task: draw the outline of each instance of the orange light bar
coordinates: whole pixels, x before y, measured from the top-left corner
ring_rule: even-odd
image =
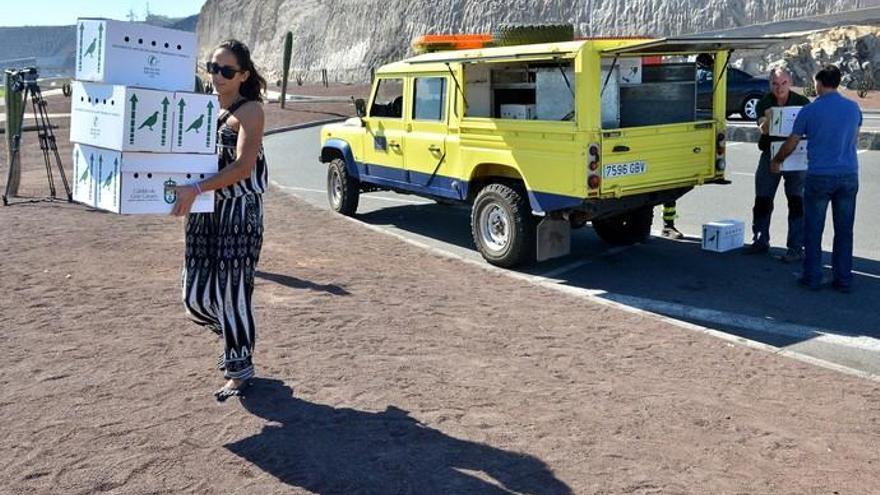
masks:
[[[419,52],[450,50],[458,50],[482,48],[492,43],[493,38],[491,34],[436,34],[434,35],[425,35],[415,38],[412,43],[413,49]]]

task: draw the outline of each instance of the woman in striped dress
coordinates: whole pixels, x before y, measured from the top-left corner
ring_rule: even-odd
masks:
[[[197,323],[213,330],[224,341],[224,351],[218,364],[228,382],[214,394],[219,402],[240,394],[254,375],[253,357],[256,329],[252,303],[255,272],[261,249],[263,229],[263,195],[268,185],[267,168],[262,146],[264,115],[261,103],[266,84],[255,68],[248,48],[239,41],[229,40],[218,46],[207,66],[219,99],[221,110],[218,121],[219,174],[194,184],[177,188],[177,203],[172,214],[180,216],[187,215],[185,262],[182,275],[183,299],[187,314]],[[195,197],[204,191],[215,191],[215,208],[213,213],[189,213]]]

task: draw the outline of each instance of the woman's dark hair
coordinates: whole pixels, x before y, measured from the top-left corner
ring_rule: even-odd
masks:
[[[816,74],[815,79],[820,82],[824,86],[830,88],[837,88],[841,82],[842,76],[841,72],[838,67],[832,65],[828,65],[824,67]]]
[[[228,50],[234,54],[241,70],[250,72],[248,79],[244,81],[240,87],[239,92],[242,96],[250,100],[262,101],[262,96],[266,89],[267,84],[265,79],[259,74],[252,60],[249,48],[243,43],[234,39],[229,39],[218,45],[217,49],[224,49]]]

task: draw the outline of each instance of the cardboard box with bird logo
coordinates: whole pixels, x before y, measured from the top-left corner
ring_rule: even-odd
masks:
[[[181,92],[176,93],[125,86],[74,81],[72,85],[71,122],[70,141],[120,151],[196,153],[216,154],[216,119],[219,102],[216,95]]]
[[[170,152],[174,129],[174,92],[144,89],[120,85],[113,85],[76,81],[72,83],[70,141],[120,151],[159,152]]]
[[[75,79],[80,80],[158,89],[169,91],[190,91],[194,88],[196,67],[197,45],[195,33],[158,27],[139,23],[117,21],[99,18],[80,18],[76,23]]]
[[[75,200],[103,210],[121,214],[169,214],[176,203],[177,197],[173,186],[186,185],[209,178],[218,172],[217,155],[123,152],[76,143],[73,150]],[[212,212],[214,207],[214,192],[207,192],[196,197],[191,212]]]
[[[171,151],[175,153],[189,153],[212,154],[216,153],[216,143],[217,133],[216,124],[219,107],[219,101],[217,95],[186,92],[177,92],[174,94],[173,135],[171,146]]]

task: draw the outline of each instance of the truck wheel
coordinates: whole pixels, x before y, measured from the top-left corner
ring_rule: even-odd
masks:
[[[354,215],[358,206],[359,198],[359,181],[350,175],[343,160],[339,158],[335,158],[330,163],[328,167],[327,180],[327,185],[328,197],[330,205],[333,210],[346,216],[350,216]]]
[[[496,46],[508,46],[543,43],[570,41],[574,40],[574,28],[572,24],[551,25],[503,25],[498,27],[493,33],[493,41]]]
[[[608,244],[618,246],[629,245],[645,241],[649,238],[653,217],[653,207],[645,207],[609,218],[593,221],[593,227],[599,237]]]
[[[536,238],[535,223],[529,204],[524,193],[504,184],[493,183],[482,189],[477,196],[472,206],[471,219],[472,234],[477,248],[487,262],[497,266],[510,267],[533,262]]]

